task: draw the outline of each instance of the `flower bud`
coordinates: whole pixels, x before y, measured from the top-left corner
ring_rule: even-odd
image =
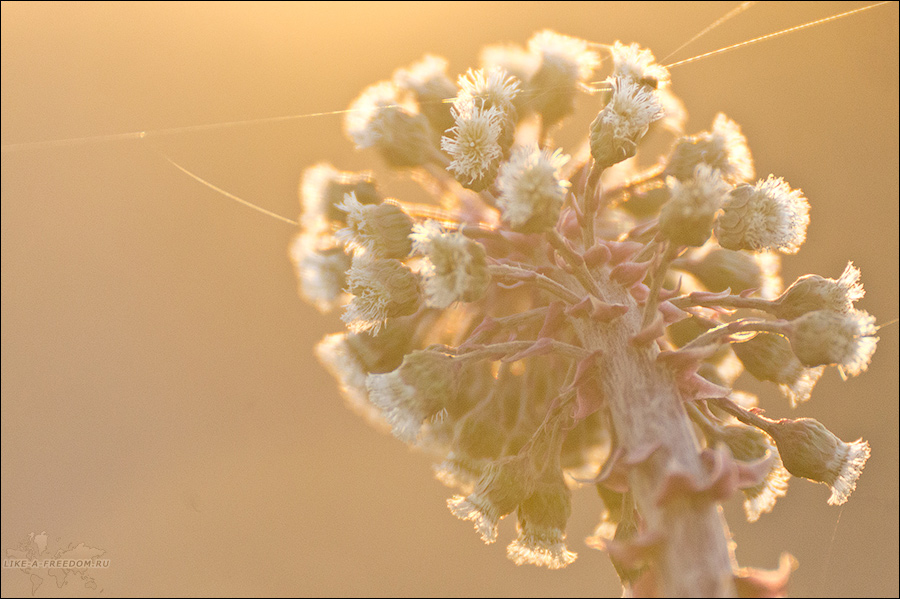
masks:
[[[561,469],[549,467],[538,480],[532,495],[518,506],[517,515],[518,538],[507,547],[507,557],[519,565],[527,563],[552,569],[564,568],[576,559],[576,554],[568,550],[565,544],[565,529],[571,513],[571,493],[566,484]]]
[[[345,223],[346,213],[337,207],[342,201],[347,193],[355,193],[357,200],[363,204],[371,204],[381,202],[370,173],[362,173],[340,172],[327,163],[321,163],[305,170],[301,178],[300,193],[302,212],[302,225],[305,233],[317,233],[329,232],[331,228],[330,223]]]
[[[850,262],[847,266],[841,276],[836,280],[815,275],[806,275],[799,278],[775,300],[773,313],[779,318],[790,320],[797,318],[810,311],[823,310],[845,313],[852,312],[854,303],[863,297],[865,292],[860,282],[860,271]]]
[[[600,63],[599,55],[588,49],[587,41],[546,30],[534,35],[528,42],[528,48],[531,53],[540,57],[540,65],[529,81],[528,89],[532,107],[540,114],[545,128],[554,124],[575,110],[574,99],[580,88],[580,84],[588,81],[593,71]]]
[[[730,188],[718,171],[704,164],[696,166],[693,178],[684,183],[673,177],[668,177],[666,182],[670,193],[670,199],[662,206],[659,217],[660,233],[677,246],[701,246],[710,238],[716,214]]]
[[[452,135],[442,137],[441,148],[451,156],[452,160],[448,168],[460,183],[475,191],[481,191],[490,186],[496,177],[502,153],[502,149],[499,143],[504,115],[498,107],[483,108],[477,105],[466,107],[454,106],[452,111],[455,119],[455,126],[446,132]]]
[[[590,144],[591,154],[599,167],[605,168],[636,155],[637,144],[647,131],[650,124],[664,116],[661,106],[653,91],[644,88],[628,79],[618,79],[612,82],[613,90],[611,98],[592,123],[590,129]]]
[[[779,335],[762,333],[745,342],[731,344],[732,348],[747,370],[758,379],[776,383],[790,400],[792,407],[808,400],[814,386],[824,371],[824,367],[806,368],[795,355],[788,340]]]
[[[371,205],[363,205],[356,198],[354,193],[346,196],[344,201],[338,207],[346,213],[347,227],[337,233],[337,237],[345,242],[349,248],[361,249],[374,258],[391,258],[402,259],[408,256],[412,248],[412,243],[409,237],[412,230],[412,221],[397,205],[386,203]]]
[[[875,335],[875,318],[864,311],[854,311],[845,314],[824,310],[819,310],[807,313],[791,322],[791,332],[790,339],[793,350],[800,362],[807,366],[837,365],[843,374],[855,376],[866,370],[875,350],[878,339]]]
[[[374,259],[355,257],[347,276],[349,292],[354,296],[341,318],[355,334],[364,331],[371,331],[376,335],[388,318],[413,314],[417,310],[419,302],[418,283],[415,275],[401,262],[391,259]]]
[[[492,462],[487,466],[476,487],[475,491],[466,497],[456,496],[448,500],[448,506],[452,513],[460,519],[472,521],[477,531],[486,544],[493,543],[497,537],[499,520],[512,512],[534,492],[536,475],[530,456],[526,454],[518,454]]]
[[[390,82],[384,81],[366,88],[352,104],[346,113],[345,128],[348,136],[356,145],[358,149],[375,147],[391,167],[414,167],[427,163],[432,157],[434,149],[432,145],[432,132],[427,118],[418,112],[418,105],[402,94],[400,89]]]
[[[509,161],[502,165],[496,182],[500,193],[497,203],[505,221],[516,231],[528,233],[541,232],[551,229],[556,225],[569,185],[562,177],[560,171],[570,158],[559,151],[540,150],[535,144],[518,148],[513,154]]]
[[[445,232],[435,220],[413,226],[411,238],[416,252],[425,256],[426,260],[422,272],[424,279],[423,285],[427,305],[431,307],[445,308],[458,301],[467,302],[477,301],[483,297],[490,283],[490,278],[484,246],[458,232]]]
[[[785,467],[792,475],[805,478],[828,485],[833,491],[828,501],[829,505],[840,505],[846,502],[852,492],[870,454],[869,444],[861,439],[851,443],[845,443],[832,433],[819,422],[808,417],[795,420],[785,419],[772,423],[768,432],[774,438]]]
[[[730,250],[747,249],[756,251],[775,250],[790,254],[796,253],[805,239],[809,218],[809,204],[800,190],[792,190],[784,180],[771,175],[764,181],[760,181],[755,185],[742,185],[731,191],[724,204],[722,213],[717,220],[715,232],[720,245]]]
[[[400,367],[391,372],[383,374],[369,374],[366,385],[371,403],[381,410],[383,416],[391,426],[393,434],[399,439],[408,443],[415,442],[423,421],[436,415],[452,403],[456,393],[455,367],[450,356],[435,351],[417,350],[405,356]]]
[[[697,164],[706,164],[720,171],[724,179],[731,184],[735,185],[753,180],[755,174],[752,157],[745,138],[737,124],[720,112],[715,118],[711,131],[703,132],[697,135],[681,138],[676,144],[669,158],[666,173],[680,180],[686,180],[692,177]]]

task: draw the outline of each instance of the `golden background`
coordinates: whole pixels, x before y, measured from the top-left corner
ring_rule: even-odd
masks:
[[[256,125],[30,149],[9,144],[341,110],[361,89],[430,52],[448,57],[453,74],[475,65],[481,45],[505,41],[522,43],[543,27],[598,42],[640,42],[661,58],[734,7],[735,3],[143,3],[2,3],[2,539],[3,553],[33,531],[107,550],[110,569],[92,571],[101,590],[39,588],[36,595],[342,595],[465,596],[618,595],[620,588],[606,556],[582,544],[596,522],[597,501],[588,489],[577,493],[568,535],[580,559],[564,572],[515,566],[503,556],[514,526],[505,522],[499,543],[488,548],[444,507],[450,492],[431,478],[428,458],[373,430],[343,406],[334,384],[311,354],[316,339],[341,327],[336,316],[323,317],[299,299],[286,249],[294,229],[233,203],[176,171],[158,150],[232,193],[293,218],[297,213],[296,185],[303,168],[323,158],[344,169],[367,168],[377,158],[355,152],[341,133],[341,116],[322,116]],[[867,296],[858,304],[884,322],[898,317],[898,9],[895,2],[850,18],[673,69],[674,90],[688,105],[690,133],[706,128],[722,110],[744,127],[761,177],[772,171],[804,190],[812,205],[808,240],[798,255],[783,262],[786,281],[809,271],[836,278],[850,259],[862,270]],[[874,452],[854,494],[844,508],[828,507],[827,488],[796,479],[773,513],[747,526],[736,500],[727,506],[741,564],[773,568],[782,550],[801,561],[791,588],[795,595],[847,596],[898,595],[898,326],[884,328],[870,372],[845,383],[830,370],[797,414],[819,418],[844,440],[866,437]],[[677,54],[671,61],[863,5],[859,3],[760,3]],[[30,595],[28,577],[16,570],[2,569],[3,596]],[[774,386],[754,385],[774,418],[792,414]],[[590,98],[581,105],[587,123],[597,109]]]

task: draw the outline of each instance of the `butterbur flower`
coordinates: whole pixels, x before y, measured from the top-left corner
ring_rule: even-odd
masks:
[[[824,371],[824,365],[810,368],[803,365],[794,354],[787,339],[779,335],[762,333],[747,341],[733,344],[732,348],[747,370],[758,379],[773,382],[779,385],[782,391],[790,400],[793,407],[808,400],[814,386]]]
[[[684,183],[673,177],[668,177],[666,182],[670,193],[670,199],[662,206],[659,217],[659,225],[661,233],[676,245],[682,245],[698,247],[703,245],[709,238],[712,232],[715,216],[725,197],[731,188],[722,178],[718,170],[712,168],[704,164],[696,166],[694,177]]]
[[[780,318],[790,320],[797,318],[810,311],[823,310],[845,313],[853,312],[855,302],[862,298],[865,292],[860,281],[860,271],[850,262],[837,280],[810,274],[800,277],[778,297],[773,306],[773,313]]]
[[[784,180],[771,175],[764,181],[760,181],[755,185],[742,185],[731,191],[723,206],[723,212],[717,220],[715,232],[719,243],[724,248],[736,250],[745,249],[757,251],[776,250],[790,254],[796,253],[806,237],[806,230],[809,223],[809,204],[800,190],[792,190]]]
[[[706,164],[720,171],[724,179],[734,185],[745,183],[753,179],[755,175],[752,157],[747,142],[738,125],[724,114],[720,113],[715,117],[711,131],[679,139],[671,153],[666,169],[666,173],[682,180],[689,179],[698,164]]]
[[[503,218],[514,230],[522,232],[540,232],[548,230],[556,225],[569,185],[561,176],[560,170],[570,159],[559,151],[540,150],[536,145],[527,145],[515,150],[509,161],[502,165],[497,180],[497,186],[500,192],[497,205],[501,211]]]
[[[487,45],[481,50],[480,61],[485,69],[501,69],[521,82],[528,82],[533,76],[540,66],[541,58],[518,45],[509,44]],[[518,109],[523,100],[524,96],[519,94],[514,101]]]
[[[477,191],[484,189],[490,185],[496,176],[502,152],[499,142],[504,115],[497,106],[485,109],[475,104],[467,109],[453,108],[455,126],[448,130],[449,136],[444,136],[441,141],[441,148],[451,156],[452,160],[448,168],[456,177],[460,183]]]
[[[435,351],[419,350],[405,356],[400,367],[389,373],[369,375],[366,382],[370,402],[380,410],[385,419],[391,426],[393,434],[403,442],[414,443],[424,421],[435,416],[450,405],[455,395],[456,380],[454,374],[455,369],[450,356]]]
[[[529,564],[555,569],[563,568],[576,560],[577,555],[567,549],[565,542],[565,531],[568,519],[571,513],[571,493],[566,484],[561,470],[554,468],[547,468],[538,481],[531,496],[519,505],[517,512],[518,538],[507,547],[507,556],[518,565]]]
[[[346,133],[359,149],[374,147],[379,150],[387,162],[393,167],[408,167],[422,165],[433,158],[432,133],[427,118],[419,113],[417,104],[403,94],[399,88],[391,82],[385,81],[370,86],[352,103],[347,112],[344,124]]]
[[[824,365],[837,365],[843,375],[855,376],[866,370],[875,350],[878,339],[876,335],[875,318],[864,311],[854,311],[847,313],[841,313],[824,310],[819,310],[807,313],[790,323],[790,339],[793,350],[800,362],[809,367]]]
[[[398,206],[386,203],[371,205],[365,205],[359,202],[354,193],[349,193],[338,207],[345,213],[347,226],[336,234],[337,238],[343,241],[350,249],[361,249],[373,258],[391,258],[402,259],[408,256],[412,248],[412,243],[409,238],[412,228],[412,221]]]
[[[616,41],[610,49],[614,65],[614,73],[615,77],[627,78],[653,89],[661,88],[669,82],[669,73],[665,67],[656,63],[655,57],[650,50],[641,47],[637,44],[626,45]]]
[[[457,232],[445,232],[437,222],[428,220],[425,224],[415,225],[411,238],[416,253],[423,255],[426,259],[422,269],[424,293],[427,305],[431,307],[445,308],[458,301],[467,302],[475,301],[483,297],[490,283],[490,274],[488,268],[485,249],[481,244]]]
[[[397,260],[391,259],[373,259],[362,257],[355,257],[347,274],[348,290],[353,296],[341,318],[354,333],[371,330],[376,335],[388,318],[413,314],[419,306],[418,282],[415,276],[407,267]]]
[[[846,502],[853,490],[870,454],[869,444],[861,439],[851,443],[843,442],[818,421],[810,418],[803,418],[795,420],[783,419],[772,423],[766,430],[775,440],[784,465],[792,475],[805,478],[828,485],[832,492],[828,501],[829,505],[841,505]]]
[[[598,165],[605,168],[635,155],[638,142],[646,133],[651,123],[662,118],[664,114],[660,104],[653,91],[646,89],[629,79],[618,79],[613,82],[613,92],[611,98],[591,124],[589,141],[592,156]]]
[[[498,534],[497,528],[500,520],[511,513],[532,494],[536,483],[536,475],[530,458],[524,454],[517,455],[491,462],[486,468],[473,492],[466,497],[456,496],[448,500],[448,506],[452,513],[460,519],[472,521],[483,541],[489,544],[495,542]]]
[[[520,91],[520,84],[516,79],[500,68],[474,70],[470,69],[466,74],[459,77],[458,83],[461,88],[454,101],[454,107],[460,113],[470,112],[476,105],[485,110],[496,107],[501,113],[500,126],[501,130],[498,140],[503,156],[507,155],[514,142],[516,125],[516,109],[514,105],[514,100]]]

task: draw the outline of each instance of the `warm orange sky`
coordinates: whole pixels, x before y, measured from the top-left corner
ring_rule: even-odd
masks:
[[[352,151],[335,115],[203,132],[2,152],[2,532],[3,553],[29,534],[47,531],[55,544],[82,543],[105,549],[112,566],[95,575],[104,595],[364,595],[617,596],[620,589],[606,557],[581,542],[596,523],[596,502],[589,491],[578,493],[568,535],[580,560],[562,573],[515,566],[504,557],[504,542],[488,548],[444,507],[450,492],[431,478],[428,459],[369,427],[344,407],[334,384],[311,354],[316,340],[341,326],[299,300],[286,249],[294,229],[224,199],[175,170],[153,151],[159,149],[228,191],[292,218],[297,212],[296,185],[303,167],[324,158],[345,169],[369,168],[377,158]],[[447,56],[455,73],[474,65],[481,45],[505,41],[522,43],[543,27],[599,42],[640,42],[662,58],[736,5],[729,3],[169,3],[2,3],[2,144],[8,144],[339,110],[363,88],[430,52]],[[708,127],[718,110],[738,121],[748,138],[761,176],[773,171],[804,190],[812,206],[808,240],[797,256],[785,259],[785,280],[811,271],[836,278],[850,259],[861,269],[867,295],[858,305],[884,322],[898,317],[898,5],[892,4],[845,20],[673,69],[673,89],[686,102],[691,132]],[[868,438],[874,451],[857,489],[844,508],[827,507],[828,489],[797,479],[774,511],[752,526],[742,522],[738,502],[727,507],[742,564],[773,568],[783,550],[801,561],[792,588],[795,596],[894,596],[898,595],[898,329],[886,327],[869,372],[846,383],[829,371],[797,415],[816,417],[844,439]],[[760,3],[669,59],[675,60],[865,4],[841,3]],[[3,596],[29,595],[30,583],[20,571],[2,570]],[[793,415],[774,387],[755,384],[774,418]],[[48,583],[35,594],[99,594]],[[580,118],[589,123],[597,108],[587,100]]]

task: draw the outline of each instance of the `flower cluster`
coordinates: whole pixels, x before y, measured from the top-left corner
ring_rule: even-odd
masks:
[[[864,296],[859,270],[850,263],[837,280],[808,274],[782,290],[778,255],[796,253],[805,238],[810,206],[802,193],[774,174],[756,182],[750,150],[738,125],[720,113],[709,131],[689,134],[667,70],[637,44],[601,45],[543,30],[523,46],[493,46],[482,52],[483,68],[469,70],[452,83],[445,60],[431,55],[365,90],[348,111],[344,130],[357,148],[377,152],[386,166],[434,193],[430,202],[384,198],[371,173],[346,173],[324,164],[308,168],[301,183],[302,227],[291,249],[301,294],[323,311],[339,309],[349,331],[327,336],[317,350],[353,407],[402,441],[436,455],[436,477],[457,492],[447,501],[452,514],[471,522],[487,544],[499,539],[498,521],[514,515],[519,533],[506,549],[514,563],[562,568],[577,558],[565,542],[573,484],[595,484],[600,496],[600,525],[590,544],[608,551],[626,586],[680,595],[679,577],[700,582],[705,590],[731,592],[750,574],[733,568],[717,505],[732,496],[741,496],[750,522],[771,511],[794,475],[828,485],[833,505],[846,502],[870,453],[866,442],[844,443],[817,421],[803,418],[773,420],[764,416],[755,398],[732,388],[741,371],[776,384],[794,407],[810,398],[814,385],[829,365],[852,377],[867,369],[877,342],[874,318],[854,305]],[[553,135],[582,92],[596,112],[583,150],[556,147]],[[669,137],[669,151],[656,166],[640,172],[634,159],[651,127]],[[600,88],[592,81],[603,69],[601,56],[610,57],[611,74]]]

